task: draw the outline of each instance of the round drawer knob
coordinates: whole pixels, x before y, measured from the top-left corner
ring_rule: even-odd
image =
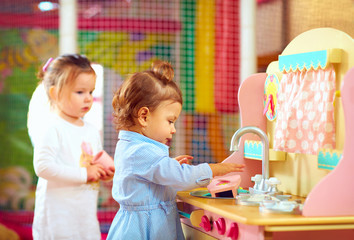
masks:
[[[220,218],[216,221],[214,221],[214,226],[217,230],[220,235],[224,235],[226,230],[226,225],[225,220],[224,218]]]
[[[233,240],[237,240],[239,235],[239,229],[237,223],[233,222],[232,224],[231,222],[230,228],[227,234],[227,237],[229,237]]]
[[[207,232],[211,231],[211,226],[210,221],[206,215],[204,215],[203,217],[202,215],[200,226],[201,227]]]

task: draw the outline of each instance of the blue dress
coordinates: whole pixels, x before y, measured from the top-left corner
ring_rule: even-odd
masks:
[[[212,176],[212,171],[207,163],[200,164],[195,166],[184,164],[180,165],[175,159],[169,157],[169,153],[168,146],[153,140],[135,132],[121,130],[115,153],[115,174],[113,180],[112,196],[120,204],[120,208],[113,221],[110,227],[107,240],[129,239],[140,240],[155,240],[184,239],[175,198],[178,191],[204,186],[209,183]]]

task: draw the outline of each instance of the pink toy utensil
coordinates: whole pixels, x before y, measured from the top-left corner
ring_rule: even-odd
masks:
[[[240,185],[241,179],[240,175],[236,174],[232,174],[234,175],[224,176],[220,176],[213,178],[213,179],[207,187],[208,191],[211,193],[212,197],[219,197],[221,193],[229,191],[231,191],[234,198],[236,199],[238,186]]]

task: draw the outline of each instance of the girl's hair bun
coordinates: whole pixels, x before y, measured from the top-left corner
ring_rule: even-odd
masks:
[[[174,71],[172,66],[169,62],[158,60],[157,60],[152,63],[152,65],[151,70],[157,78],[162,80],[166,83],[172,81],[173,81],[174,75]]]

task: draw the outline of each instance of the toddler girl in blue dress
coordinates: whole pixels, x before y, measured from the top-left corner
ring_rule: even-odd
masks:
[[[182,111],[182,92],[173,80],[174,70],[168,62],[157,61],[152,64],[151,70],[136,73],[129,76],[115,94],[112,103],[114,111],[114,122],[119,135],[114,158],[115,164],[115,172],[112,191],[113,198],[120,204],[120,208],[113,221],[108,234],[108,240],[147,239],[155,240],[184,239],[175,198],[178,191],[206,186],[214,176],[223,175],[232,172],[243,171],[244,165],[229,163],[210,164],[206,163],[195,165],[183,164],[193,157],[185,155],[174,158],[169,157],[169,147],[173,136],[176,132],[175,123]]]

